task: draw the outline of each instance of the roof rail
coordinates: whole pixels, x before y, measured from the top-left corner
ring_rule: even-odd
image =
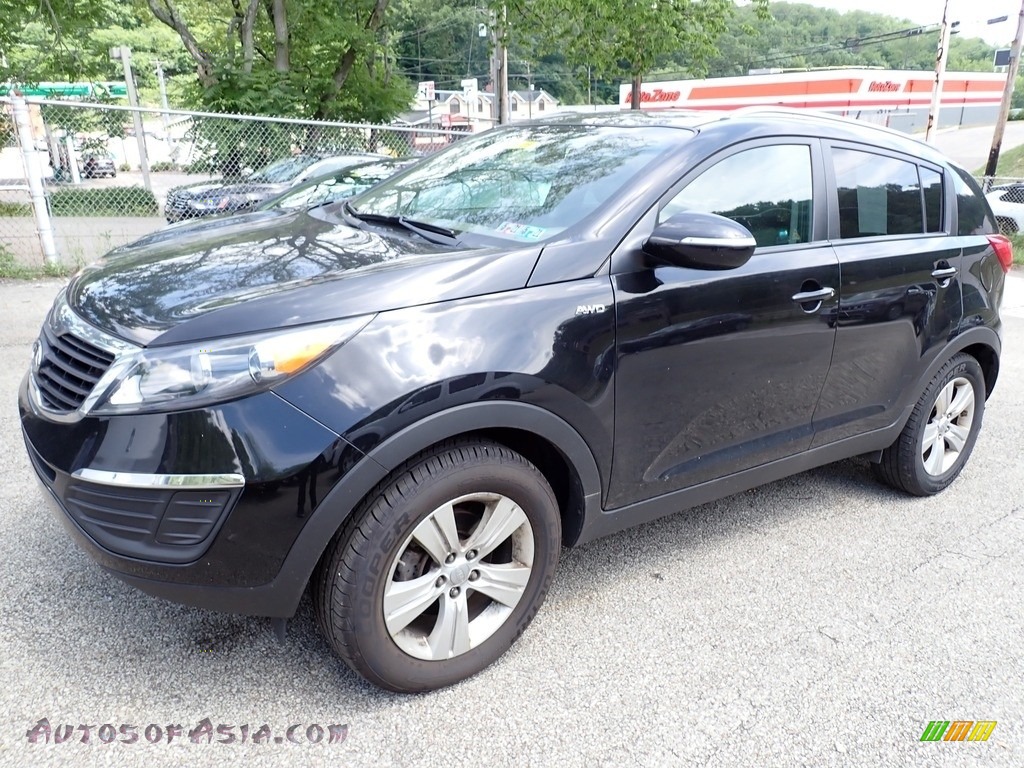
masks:
[[[801,117],[824,120],[861,127],[866,127],[892,135],[927,146],[936,151],[933,146],[911,135],[889,127],[841,116],[818,110],[781,106],[765,106],[753,105],[735,109],[725,114],[724,119],[754,115],[775,115],[791,117]]]

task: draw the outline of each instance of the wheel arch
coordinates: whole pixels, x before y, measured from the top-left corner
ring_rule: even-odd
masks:
[[[986,399],[991,396],[995,386],[999,370],[999,356],[997,352],[992,346],[982,343],[977,343],[964,347],[961,351],[970,355],[977,360],[982,369],[985,380]]]
[[[999,336],[994,329],[985,326],[978,326],[965,330],[950,341],[943,350],[932,358],[930,364],[923,369],[912,387],[907,390],[904,416],[909,418],[909,411],[931,380],[947,361],[957,353],[964,352],[978,360],[984,374],[986,389],[986,399],[993,391],[998,375],[1001,344]]]
[[[556,495],[562,516],[563,544],[571,547],[579,537],[586,515],[599,510],[601,493],[600,473],[593,453],[578,431],[558,416],[538,406],[516,402],[470,403],[434,414],[393,435],[374,449],[347,474],[325,497],[302,530],[289,552],[275,581],[285,580],[277,585],[284,593],[280,595],[294,610],[310,578],[332,539],[358,505],[396,468],[411,457],[452,438],[479,436],[504,445],[524,456],[544,474]]]

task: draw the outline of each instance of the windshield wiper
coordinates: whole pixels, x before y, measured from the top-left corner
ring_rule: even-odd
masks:
[[[427,222],[412,220],[400,215],[392,215],[363,212],[359,211],[346,201],[344,205],[345,211],[352,217],[362,221],[395,225],[400,226],[435,244],[449,245],[458,243],[458,232],[449,228]],[[444,239],[436,236],[441,235]]]

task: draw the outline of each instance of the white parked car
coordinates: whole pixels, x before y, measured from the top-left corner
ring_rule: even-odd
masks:
[[[994,187],[987,192],[986,197],[992,209],[1001,232],[1008,235],[1024,232],[1024,182],[1019,182]]]

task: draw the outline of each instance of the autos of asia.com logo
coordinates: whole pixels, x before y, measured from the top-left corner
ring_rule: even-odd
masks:
[[[70,742],[106,745],[116,743],[127,745],[145,742],[150,744],[190,742],[194,744],[242,744],[248,742],[259,744],[286,744],[301,745],[342,744],[348,736],[348,725],[295,724],[276,731],[265,724],[260,726],[219,724],[214,725],[210,718],[205,718],[186,732],[181,725],[173,724],[163,726],[151,723],[145,727],[127,724],[79,725],[57,723],[53,726],[47,718],[41,718],[25,735],[30,744],[58,744]]]

